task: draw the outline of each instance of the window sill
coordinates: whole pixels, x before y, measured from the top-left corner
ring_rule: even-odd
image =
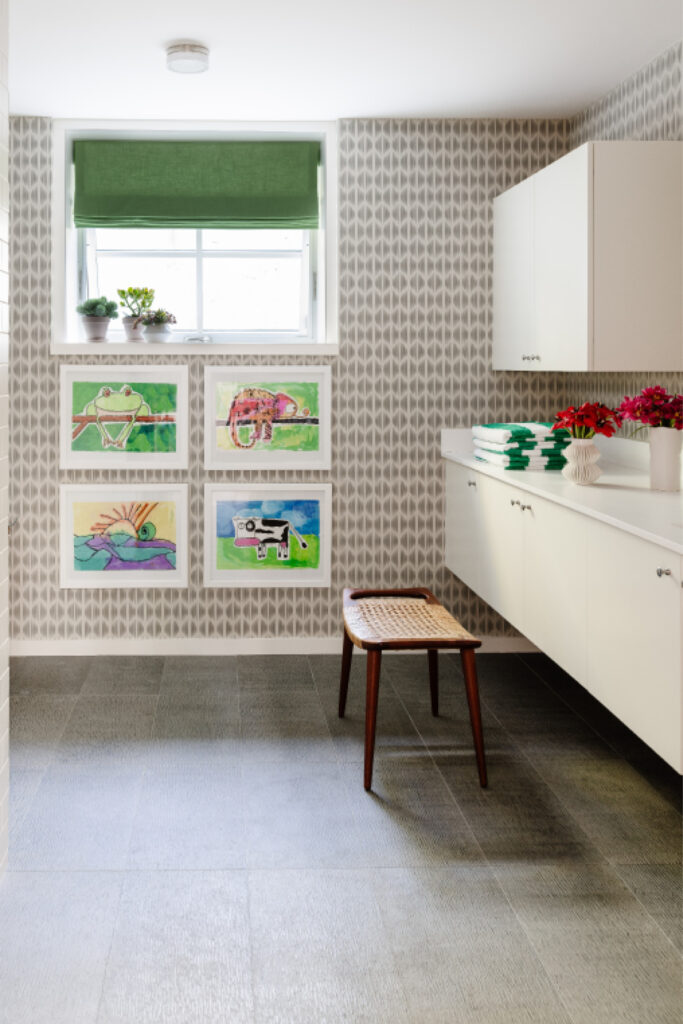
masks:
[[[286,342],[274,343],[247,343],[197,342],[189,343],[184,340],[160,342],[129,342],[122,339],[102,342],[88,342],[52,343],[50,351],[53,355],[80,355],[87,353],[96,356],[119,355],[145,357],[152,354],[193,355],[210,355],[217,354],[262,356],[282,355],[291,356],[307,355],[336,356],[339,351],[338,343],[290,343]]]

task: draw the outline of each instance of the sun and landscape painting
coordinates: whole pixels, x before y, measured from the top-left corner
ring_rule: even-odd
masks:
[[[205,538],[211,537],[213,542],[207,553],[205,572],[207,585],[244,585],[248,586],[275,585],[328,585],[325,581],[329,574],[329,484],[316,487],[265,485],[259,487],[207,485],[205,502],[206,512]]]
[[[239,467],[244,468],[280,468],[284,466],[318,468],[329,468],[329,367],[239,367],[207,367],[205,379],[205,461],[207,468]]]
[[[184,486],[177,486],[173,495],[166,486],[90,488],[66,485],[62,489],[62,586],[91,587],[163,585],[182,586],[183,566],[179,565],[179,544],[182,548],[183,564],[185,556],[182,526],[184,522]]]
[[[134,466],[141,468],[179,467],[183,464],[187,373],[185,367],[157,368],[118,367],[114,368],[62,367],[62,466],[95,467]]]

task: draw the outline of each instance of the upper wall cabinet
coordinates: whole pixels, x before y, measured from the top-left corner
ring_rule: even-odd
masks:
[[[592,142],[582,146],[494,199],[494,269],[493,368],[499,370],[575,371],[675,371],[683,369],[683,302],[682,287],[683,203],[682,142]]]

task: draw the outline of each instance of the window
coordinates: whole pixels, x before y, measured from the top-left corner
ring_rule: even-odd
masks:
[[[94,228],[80,230],[79,300],[94,295],[115,296],[118,288],[144,285],[155,290],[155,306],[171,310],[177,318],[176,331],[192,340],[205,338],[230,340],[236,336],[267,340],[273,334],[294,340],[309,337],[314,320],[317,231],[294,230]]]
[[[115,299],[118,288],[146,286],[155,289],[154,305],[171,311],[177,318],[171,344],[211,345],[230,352],[318,351],[321,345],[336,346],[336,137],[333,124],[234,132],[219,128],[182,131],[105,128],[82,122],[55,122],[53,254],[53,351],[73,351],[74,343],[85,343],[74,307],[85,298],[102,295]],[[112,322],[108,341],[125,344],[121,321]],[[293,151],[304,171],[288,172],[288,154]],[[259,176],[259,153],[267,152],[271,161]],[[306,187],[299,187],[302,172]]]

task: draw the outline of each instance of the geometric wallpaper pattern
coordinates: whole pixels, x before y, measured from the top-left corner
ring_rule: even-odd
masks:
[[[348,120],[340,122],[340,352],[328,358],[333,375],[331,472],[210,472],[203,469],[203,374],[206,363],[317,363],[319,357],[164,356],[154,362],[187,362],[190,379],[190,470],[141,472],[139,480],[189,482],[190,585],[187,590],[60,591],[58,583],[58,486],[60,482],[119,482],[136,477],[98,471],[58,470],[58,383],[60,363],[127,362],[131,357],[49,355],[51,121],[45,118],[12,118],[11,179],[12,348],[10,364],[11,514],[20,520],[11,537],[11,582],[12,636],[23,639],[323,636],[340,634],[340,593],[343,585],[428,586],[474,631],[491,635],[514,631],[443,568],[443,471],[438,452],[440,428],[467,425],[481,419],[549,418],[577,389],[580,398],[598,375],[496,373],[490,369],[492,251],[491,201],[495,195],[572,149],[579,120]],[[330,481],[333,486],[332,586],[328,589],[203,589],[203,484],[208,481]],[[628,378],[612,373],[598,386],[621,390]],[[646,79],[648,96],[657,94],[657,80]],[[667,90],[676,71],[665,61]]]

